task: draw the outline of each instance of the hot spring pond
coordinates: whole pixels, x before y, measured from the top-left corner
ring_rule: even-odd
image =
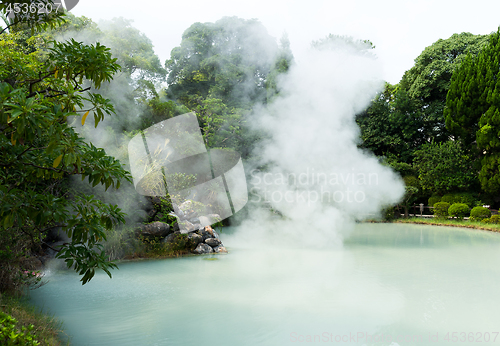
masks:
[[[306,249],[302,248],[250,249],[235,241],[238,230],[221,236],[230,254],[120,263],[111,280],[102,272],[89,283],[82,287],[76,274],[66,270],[47,272],[48,284],[31,292],[32,301],[60,319],[73,345],[232,345],[342,344],[347,345],[500,345],[500,234],[456,228],[393,224],[359,224],[345,241],[343,248]]]

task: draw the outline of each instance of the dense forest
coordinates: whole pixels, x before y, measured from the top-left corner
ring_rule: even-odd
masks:
[[[259,21],[227,16],[213,23],[195,23],[185,30],[179,45],[172,50],[170,58],[163,64],[155,54],[151,41],[127,20],[120,18],[95,24],[91,19],[62,13],[29,17],[17,21],[5,17],[7,2],[0,4],[4,22],[0,36],[0,132],[0,292],[18,290],[37,279],[23,274],[40,266],[35,257],[52,249],[82,276],[82,283],[88,282],[99,268],[109,273],[116,266],[112,261],[121,256],[118,244],[125,242],[129,246],[145,246],[130,243],[121,230],[138,221],[174,221],[166,214],[171,206],[167,199],[145,200],[134,191],[127,163],[127,143],[134,135],[156,123],[187,112],[195,112],[205,141],[210,148],[229,148],[239,152],[246,163],[253,163],[256,147],[265,136],[251,128],[253,109],[273,102],[280,92],[278,80],[295,62],[286,34],[278,40],[270,35]],[[406,183],[406,194],[400,204],[385,211],[388,215],[417,203],[433,206],[438,201],[461,202],[471,207],[486,204],[496,207],[500,204],[500,138],[500,30],[489,35],[457,34],[429,45],[415,60],[415,64],[396,85],[386,84],[367,109],[355,117],[360,130],[359,148],[372,153],[399,173]],[[371,41],[330,34],[311,43],[312,49],[336,49],[339,45],[369,55],[374,46]],[[50,245],[55,229],[68,236],[57,250]],[[161,204],[165,209],[160,213],[148,214],[147,203]]]

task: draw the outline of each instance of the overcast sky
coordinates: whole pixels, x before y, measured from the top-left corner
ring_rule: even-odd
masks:
[[[295,58],[299,61],[303,51],[309,47],[311,41],[321,38],[329,34],[348,35],[360,39],[369,39],[375,44],[377,57],[383,62],[386,80],[397,84],[405,71],[412,67],[414,60],[424,48],[441,38],[448,38],[454,33],[469,32],[476,34],[487,34],[496,30],[500,24],[500,0],[421,0],[417,1],[399,0],[258,0],[246,1],[224,0],[172,0],[168,1],[152,0],[139,1],[123,0],[80,0],[78,4],[71,12],[76,15],[84,15],[96,21],[120,16],[134,21],[133,25],[151,39],[162,62],[169,58],[171,49],[180,44],[182,32],[195,22],[213,22],[225,16],[236,16],[246,19],[256,18],[260,20],[271,35],[279,39],[285,31],[288,35]]]

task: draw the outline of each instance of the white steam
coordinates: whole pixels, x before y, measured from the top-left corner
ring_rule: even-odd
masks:
[[[359,130],[354,119],[356,114],[362,112],[382,86],[380,65],[375,59],[352,50],[311,50],[305,59],[293,65],[287,74],[279,80],[280,95],[271,105],[256,112],[255,128],[269,138],[257,152],[261,158],[260,165],[267,168],[261,171],[251,170],[250,191],[250,203],[258,204],[265,201],[285,217],[266,221],[266,213],[254,212],[252,218],[243,223],[242,233],[247,235],[245,241],[256,238],[257,232],[278,234],[278,237],[266,237],[273,246],[286,242],[303,245],[324,246],[340,243],[343,234],[357,220],[378,216],[381,209],[399,201],[404,193],[404,186],[400,177],[387,167],[381,165],[375,157],[359,149]]]

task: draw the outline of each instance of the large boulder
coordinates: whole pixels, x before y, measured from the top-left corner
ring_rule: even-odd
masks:
[[[219,246],[221,243],[221,241],[215,238],[207,238],[206,240],[205,238],[205,243],[214,248],[215,247]]]
[[[214,251],[211,246],[208,245],[204,243],[200,243],[193,251],[193,253],[198,254],[206,254],[213,253]]]
[[[188,246],[191,248],[196,248],[198,244],[202,243],[203,241],[203,237],[200,235],[196,233],[189,233],[188,236]]]
[[[162,243],[165,243],[171,246],[171,248],[175,250],[176,249],[178,250],[185,249],[189,242],[189,241],[188,237],[184,234],[179,233],[181,232],[176,232],[169,234],[167,237],[162,240]]]
[[[185,218],[184,212],[175,204],[173,202],[172,206],[174,210],[174,216],[177,216],[180,220],[184,220]]]
[[[199,229],[198,228],[198,227],[192,224],[191,222],[185,220],[180,222],[183,227],[182,231],[180,232],[184,233],[188,233],[193,232]]]
[[[142,225],[138,231],[139,234],[143,236],[154,238],[154,237],[161,238],[162,238],[166,236],[170,233],[171,233],[171,229],[169,224],[157,221],[149,224]]]

